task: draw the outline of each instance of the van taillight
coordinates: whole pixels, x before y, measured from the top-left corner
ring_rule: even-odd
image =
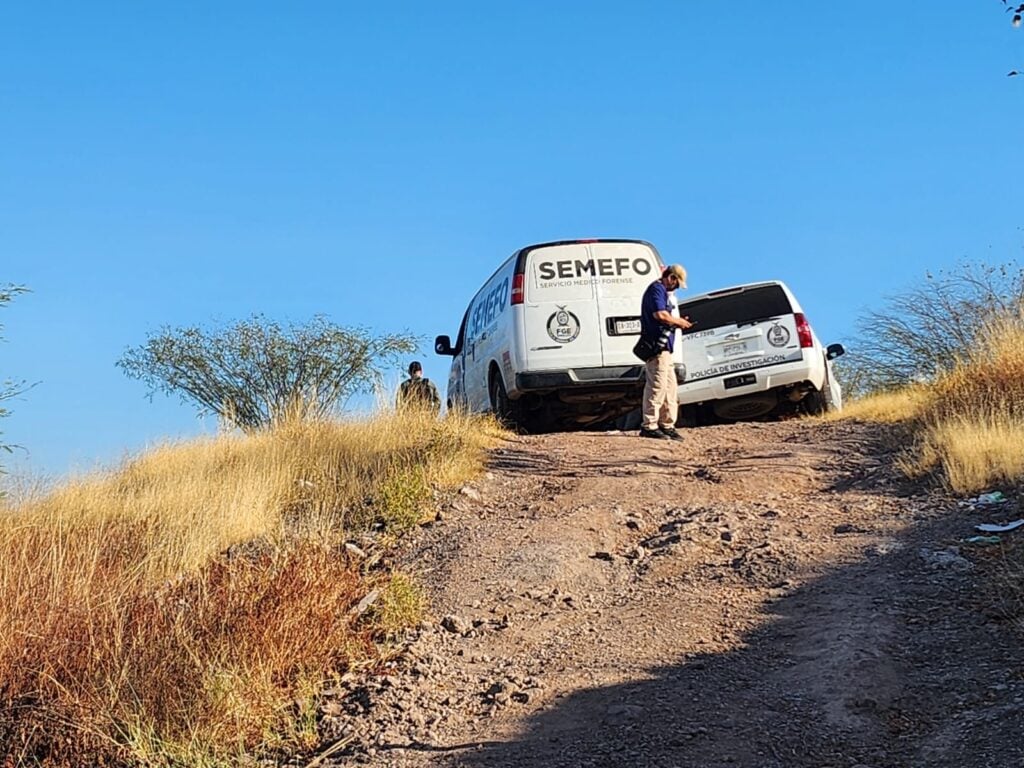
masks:
[[[812,331],[807,319],[803,313],[794,313],[800,348],[808,348],[813,346]]]
[[[513,276],[510,299],[510,305],[516,305],[524,303],[524,274],[519,273]]]

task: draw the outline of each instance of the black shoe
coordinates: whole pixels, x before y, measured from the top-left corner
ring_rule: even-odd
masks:
[[[658,431],[666,437],[673,440],[680,441],[684,440],[683,436],[673,427],[659,427]]]
[[[652,430],[644,428],[641,428],[638,435],[643,438],[670,439],[668,435],[657,429]]]

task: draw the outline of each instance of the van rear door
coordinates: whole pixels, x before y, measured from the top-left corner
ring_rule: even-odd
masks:
[[[686,383],[803,359],[792,306],[784,289],[778,283],[767,283],[718,291],[680,303],[679,314],[690,318],[695,326],[682,334],[683,361],[687,368]]]
[[[525,281],[523,324],[525,334],[526,368],[533,371],[560,370],[601,366],[602,362],[600,323],[594,283],[587,267],[591,257],[586,243],[566,243],[531,249],[524,269]]]
[[[632,351],[640,332],[640,306],[643,294],[648,285],[661,274],[661,260],[650,245],[640,242],[598,242],[589,245],[590,257],[594,265],[602,348],[602,364],[609,367],[639,364]]]

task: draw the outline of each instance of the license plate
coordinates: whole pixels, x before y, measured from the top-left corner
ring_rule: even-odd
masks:
[[[747,346],[746,342],[735,342],[737,343],[726,344],[723,348],[723,357],[733,357],[745,353],[747,350]]]
[[[614,326],[616,335],[624,335],[641,333],[641,324],[639,319],[616,319]]]
[[[724,379],[724,388],[729,389],[748,385],[756,383],[756,376],[753,374],[745,374],[743,375],[737,376]]]

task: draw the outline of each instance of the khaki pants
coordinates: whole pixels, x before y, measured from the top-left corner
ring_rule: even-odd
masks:
[[[643,428],[653,430],[659,427],[674,427],[677,419],[678,406],[677,395],[677,382],[672,354],[666,350],[645,363],[646,378],[643,397]]]

